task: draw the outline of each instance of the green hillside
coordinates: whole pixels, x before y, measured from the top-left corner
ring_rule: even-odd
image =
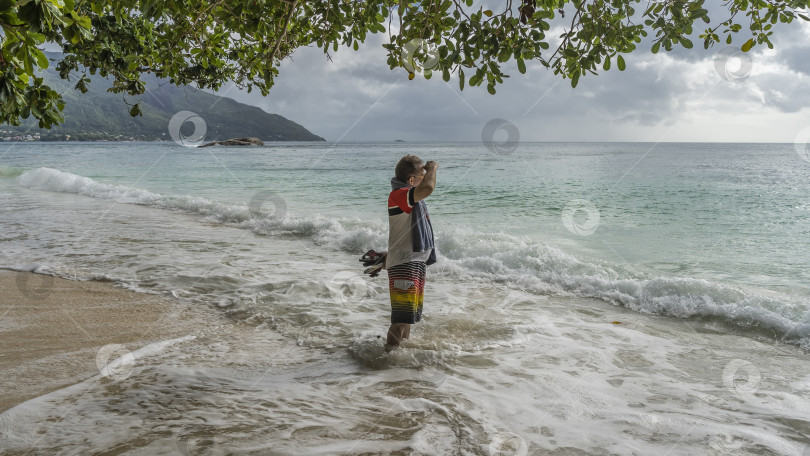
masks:
[[[110,81],[99,76],[91,76],[92,81],[86,94],[72,88],[76,82],[61,79],[53,69],[56,63],[52,60],[50,69],[46,70],[44,78],[51,87],[62,95],[66,103],[64,111],[65,123],[50,130],[39,128],[33,118],[26,119],[19,128],[0,124],[0,138],[21,134],[40,135],[42,140],[63,140],[69,134],[71,140],[171,140],[168,128],[170,119],[179,111],[192,111],[205,121],[207,129],[205,140],[210,141],[249,136],[257,137],[265,141],[325,141],[322,137],[315,135],[302,126],[279,115],[268,113],[259,108],[246,105],[227,98],[210,94],[191,87],[177,87],[147,74],[142,77],[148,90],[141,96],[125,98],[130,104],[140,100],[143,116],[133,117],[129,115],[129,108],[122,98],[122,94],[114,94],[106,91],[112,86]],[[194,127],[188,123],[183,126],[183,134],[191,135]],[[49,58],[56,59],[58,55],[48,54]]]

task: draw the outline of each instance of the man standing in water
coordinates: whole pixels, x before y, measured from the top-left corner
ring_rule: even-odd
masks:
[[[389,227],[389,241],[385,263],[388,273],[391,304],[392,308],[391,325],[388,331],[385,349],[390,351],[398,346],[403,339],[409,338],[410,325],[420,321],[422,313],[426,266],[435,263],[436,259],[432,227],[424,199],[431,195],[435,188],[438,164],[432,160],[422,165],[421,159],[413,155],[406,155],[396,164],[395,175],[391,181],[392,190],[388,199]]]

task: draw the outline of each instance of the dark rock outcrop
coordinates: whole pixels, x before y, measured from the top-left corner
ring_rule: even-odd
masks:
[[[211,142],[198,147],[218,146],[216,145],[229,146],[263,146],[265,145],[263,141],[257,138],[253,137],[246,137],[244,138],[238,138],[221,141]]]

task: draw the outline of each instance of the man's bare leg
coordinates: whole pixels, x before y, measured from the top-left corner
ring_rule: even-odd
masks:
[[[389,352],[400,345],[401,341],[409,336],[410,324],[404,323],[394,323],[389,327],[385,349]]]

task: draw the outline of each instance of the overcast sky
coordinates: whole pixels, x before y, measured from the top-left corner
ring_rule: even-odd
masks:
[[[420,75],[409,82],[405,68],[388,69],[386,52],[380,45],[387,40],[387,34],[372,35],[357,52],[344,47],[332,55],[331,63],[318,48],[301,48],[283,63],[275,85],[267,97],[229,87],[218,93],[292,119],[328,141],[480,141],[483,126],[492,118],[503,118],[518,126],[521,141],[653,141],[792,142],[810,122],[810,24],[799,19],[792,24],[778,27],[772,39],[775,50],[760,45],[748,53],[750,61],[733,54],[742,41],[733,48],[717,45],[707,51],[694,33],[694,49],[651,54],[649,41],[642,44],[636,52],[625,56],[627,70],[619,72],[614,62],[612,70],[581,78],[577,88],[537,63],[529,63],[526,75],[521,75],[513,64],[504,68],[511,76],[490,96],[485,85],[459,90],[456,75],[446,84],[438,74],[428,81]],[[715,65],[718,52],[728,52],[726,64]]]

